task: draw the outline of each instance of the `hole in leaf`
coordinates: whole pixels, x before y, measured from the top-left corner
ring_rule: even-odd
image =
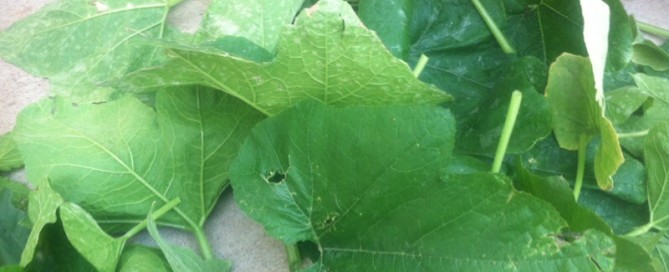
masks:
[[[308,266],[312,264],[317,262],[321,257],[321,253],[316,243],[312,241],[299,241],[297,244],[304,266]]]
[[[278,172],[270,172],[269,174],[265,175],[265,180],[270,183],[275,184],[279,184],[285,181],[286,175],[282,173]]]

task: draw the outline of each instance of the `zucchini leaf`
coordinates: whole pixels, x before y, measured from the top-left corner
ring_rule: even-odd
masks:
[[[440,168],[447,165],[453,149],[454,121],[448,110],[432,107],[355,107],[335,108],[316,103],[304,103],[262,122],[256,127],[233,163],[231,177],[237,202],[248,215],[263,224],[269,233],[287,243],[306,241],[315,243],[321,257],[312,265],[311,270],[362,271],[403,271],[415,269],[440,271],[457,270],[485,270],[496,271],[510,269],[533,271],[559,271],[569,269],[584,271],[612,270],[615,242],[599,231],[587,231],[572,240],[559,232],[567,224],[550,205],[525,193],[515,191],[506,177],[485,173],[439,176]]]
[[[25,159],[28,178],[33,181],[45,176],[50,178],[52,186],[68,201],[78,204],[92,215],[105,228],[119,228],[123,230],[144,219],[154,201],[161,205],[175,198],[181,199],[181,204],[161,218],[161,222],[183,228],[200,228],[222,191],[227,186],[228,166],[252,126],[262,118],[261,114],[237,100],[218,91],[199,87],[190,87],[162,91],[157,94],[155,111],[131,96],[103,104],[75,104],[62,98],[46,99],[25,109],[19,116],[15,138]]]
[[[119,95],[114,90],[101,84],[117,78],[127,73],[155,63],[160,59],[160,53],[154,46],[135,42],[146,37],[163,38],[166,26],[166,15],[172,5],[176,4],[179,0],[140,0],[136,1],[116,0],[96,0],[94,1],[59,1],[45,7],[35,14],[15,24],[8,29],[0,33],[0,57],[36,76],[47,77],[51,80],[52,91],[57,94],[70,97],[77,102],[90,101],[106,101]]]
[[[344,105],[350,104],[367,105],[433,103],[447,102],[451,97],[439,89],[416,80],[406,65],[388,53],[373,32],[364,28],[349,5],[339,0],[324,0],[299,15],[295,24],[286,27],[278,41],[276,57],[272,62],[258,63],[231,56],[227,53],[175,45],[169,51],[173,59],[164,65],[131,74],[118,84],[120,88],[135,91],[167,85],[203,84],[223,91],[242,100],[267,115],[273,115],[305,99],[316,99],[329,104]]]
[[[595,175],[598,185],[605,190],[610,190],[614,186],[612,177],[624,160],[616,132],[612,124],[605,116],[596,98],[596,90],[590,61],[586,58],[564,53],[550,66],[546,95],[553,118],[553,130],[560,147],[570,150],[577,150],[579,146],[579,139],[584,136],[588,142],[594,137],[599,136],[601,140],[600,146],[595,156]]]

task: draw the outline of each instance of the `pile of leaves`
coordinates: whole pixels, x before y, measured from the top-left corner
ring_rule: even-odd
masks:
[[[264,226],[267,233],[286,244],[291,270],[326,271],[480,271],[668,271],[669,265],[669,141],[669,44],[658,46],[639,35],[639,28],[664,32],[630,18],[619,1],[495,0],[364,0],[350,4],[340,0],[286,0],[212,1],[196,34],[182,33],[167,23],[166,17],[179,0],[61,0],[0,33],[0,57],[30,73],[51,80],[51,95],[21,111],[14,130],[0,138],[0,206],[0,271],[226,271],[235,265],[214,255],[202,227],[222,192],[231,185],[236,202],[247,215]],[[191,231],[200,245],[199,252],[173,245],[163,239],[156,225]],[[135,244],[129,239],[146,228],[160,248]],[[7,172],[24,166],[30,186],[7,179]]]

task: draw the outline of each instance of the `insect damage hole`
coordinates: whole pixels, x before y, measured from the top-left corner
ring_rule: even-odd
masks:
[[[264,175],[263,174],[263,179],[267,182],[273,184],[280,184],[284,182],[286,177],[286,176],[284,173],[271,171],[268,174]]]

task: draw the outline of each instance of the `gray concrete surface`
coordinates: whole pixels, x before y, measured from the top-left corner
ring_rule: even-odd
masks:
[[[205,225],[205,229],[214,249],[215,253],[218,257],[233,260],[236,271],[287,271],[286,258],[281,243],[267,236],[261,227],[243,215],[233,200],[231,192],[226,192]],[[4,134],[13,128],[16,116],[23,107],[38,100],[42,97],[46,96],[49,85],[47,80],[33,77],[24,72],[20,69],[0,60],[0,134]],[[624,0],[625,7],[639,19],[645,22],[669,28],[669,0]],[[14,22],[30,15],[47,3],[54,0],[0,0],[0,30],[7,28]],[[187,0],[182,4],[175,8],[170,16],[169,21],[180,25],[183,30],[195,31],[210,0]],[[171,230],[163,230],[170,241],[197,249],[195,242],[189,234]],[[143,235],[136,240],[151,244],[151,238]]]

